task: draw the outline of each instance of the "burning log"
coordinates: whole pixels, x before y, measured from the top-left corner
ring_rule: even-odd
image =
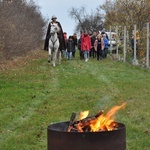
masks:
[[[117,111],[125,107],[126,103],[123,103],[123,104],[119,106],[115,106],[108,111],[108,112],[104,114],[103,111],[101,111],[97,114],[93,116],[88,117],[89,111],[85,111],[80,113],[79,120],[76,120],[76,113],[72,113],[69,124],[67,132],[92,132],[107,131],[111,131],[117,129],[117,124],[114,120],[114,116]]]
[[[67,131],[69,132],[74,131],[83,132],[87,132],[91,130],[90,128],[90,124],[93,123],[95,123],[96,119],[101,115],[103,114],[103,111],[100,111],[99,113],[93,116],[87,117],[83,119],[77,121],[75,120],[76,118],[76,113],[72,113],[72,115],[70,119],[69,126]]]
[[[70,132],[72,128],[72,125],[75,121],[77,115],[75,114],[77,113],[72,113],[69,124],[68,129],[67,131]]]

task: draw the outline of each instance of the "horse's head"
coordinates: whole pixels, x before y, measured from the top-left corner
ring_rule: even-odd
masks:
[[[51,27],[50,34],[54,34],[59,32],[60,30],[59,26],[57,25],[59,24],[54,23],[50,25],[52,26]]]

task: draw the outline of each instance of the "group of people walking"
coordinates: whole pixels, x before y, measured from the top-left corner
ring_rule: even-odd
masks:
[[[69,54],[70,54],[70,47],[72,47],[72,52],[76,53],[75,52],[76,50],[76,46],[79,51],[80,57],[80,59],[84,59],[86,62],[89,61],[89,58],[92,57],[97,59],[98,61],[103,59],[107,57],[108,49],[108,40],[106,36],[105,32],[100,33],[95,31],[94,31],[91,36],[86,29],[84,32],[85,33],[81,33],[79,39],[69,36],[68,41],[66,43],[66,49]],[[71,55],[68,55],[68,59],[73,59],[69,57]],[[70,44],[70,38],[72,42]],[[74,56],[75,58],[75,55]]]
[[[73,56],[75,59],[75,55],[78,43],[77,39],[77,35],[75,32],[72,36],[71,34],[67,39],[67,34],[68,33],[64,32],[65,41],[66,49],[62,50],[62,57],[64,58],[68,58],[68,60],[71,60]]]
[[[45,41],[44,50],[48,50],[48,40],[50,37],[49,30],[50,32],[50,24],[54,23],[53,22],[58,24],[60,28],[61,29],[59,34],[58,34],[60,42],[60,49],[62,52],[62,57],[71,60],[74,56],[75,58],[76,49],[79,49],[80,59],[84,59],[86,62],[89,61],[89,58],[92,57],[97,59],[98,61],[103,59],[107,57],[108,47],[108,40],[107,36],[104,31],[103,33],[102,31],[101,33],[94,31],[91,36],[86,29],[83,33],[80,33],[80,36],[78,40],[77,35],[75,32],[73,35],[69,35],[69,37],[67,37],[67,33],[65,32],[63,32],[61,25],[57,20],[56,22],[57,17],[53,16],[52,15],[52,20],[48,27],[48,28]]]

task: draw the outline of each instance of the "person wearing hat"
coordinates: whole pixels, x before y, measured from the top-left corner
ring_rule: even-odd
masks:
[[[58,34],[58,36],[60,44],[59,50],[61,51],[65,49],[66,49],[65,39],[64,36],[62,27],[60,23],[59,21],[58,23],[57,19],[56,21],[57,17],[53,15],[51,19],[52,21],[49,23],[46,36],[45,40],[44,49],[45,50],[47,50],[48,52],[49,46],[49,40],[51,35],[50,34],[51,25],[54,23],[57,23],[60,28],[60,30]]]

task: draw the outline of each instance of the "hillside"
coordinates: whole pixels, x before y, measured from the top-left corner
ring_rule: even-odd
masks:
[[[1,132],[0,144],[2,150],[27,150],[31,149],[35,150],[45,150],[47,147],[47,126],[51,123],[56,122],[69,121],[72,112],[78,112],[86,110],[89,110],[91,114],[95,114],[98,110],[108,109],[113,106],[123,104],[121,103],[126,102],[126,108],[119,111],[116,116],[116,121],[124,123],[126,125],[127,143],[127,150],[148,150],[150,144],[149,139],[149,132],[150,134],[149,126],[150,86],[150,70],[148,69],[130,65],[130,64],[117,61],[113,61],[108,58],[102,61],[98,61],[92,58],[87,62],[80,60],[78,54],[75,59],[70,61],[66,60],[62,60],[62,64],[55,67],[48,63],[47,62],[47,51],[38,50],[40,51],[33,52],[26,57],[21,57],[1,64],[0,77],[0,102],[1,100],[0,109],[1,113],[0,114],[0,134]]]

